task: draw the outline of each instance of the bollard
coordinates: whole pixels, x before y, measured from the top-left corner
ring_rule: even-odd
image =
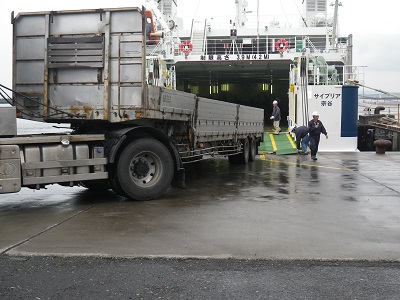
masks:
[[[392,142],[388,140],[380,139],[373,141],[373,145],[375,146],[376,153],[379,154],[385,154],[385,150],[390,147],[392,146]]]

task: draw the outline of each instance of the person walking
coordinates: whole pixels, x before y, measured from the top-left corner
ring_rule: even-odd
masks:
[[[311,159],[314,161],[318,160],[317,159],[316,155],[317,155],[319,143],[320,141],[320,135],[321,133],[325,135],[327,140],[328,138],[328,134],[323,124],[319,119],[319,114],[316,110],[313,113],[313,119],[309,121],[308,126],[309,137],[310,141],[311,155]]]
[[[296,146],[299,151],[299,154],[303,155],[307,155],[307,148],[309,141],[308,126],[300,126],[298,127],[295,125],[292,130],[293,133],[294,131],[296,138]],[[300,146],[301,143],[301,148]]]
[[[273,103],[273,109],[272,114],[270,118],[272,121],[273,119],[273,124],[275,131],[274,133],[278,135],[281,130],[280,125],[281,114],[280,109],[276,100],[274,100]]]

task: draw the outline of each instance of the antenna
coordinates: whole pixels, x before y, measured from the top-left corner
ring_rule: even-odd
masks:
[[[335,2],[334,4],[332,3],[329,5],[334,6],[334,12],[333,29],[331,41],[331,45],[333,46],[336,45],[337,34],[337,30],[338,14],[338,6],[342,6],[342,5],[341,1],[339,4],[338,0],[335,0]]]

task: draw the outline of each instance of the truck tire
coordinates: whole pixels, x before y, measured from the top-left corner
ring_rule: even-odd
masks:
[[[116,167],[116,179],[125,196],[134,200],[150,200],[159,197],[167,190],[171,183],[174,172],[174,165],[172,157],[167,148],[160,142],[154,139],[148,138],[143,138],[134,141],[127,145],[119,157]]]
[[[250,137],[249,140],[249,161],[254,161],[256,156],[257,150],[257,143],[255,138],[254,137]]]
[[[117,179],[115,168],[115,167],[109,170],[109,176],[110,176],[109,180],[109,184],[114,192],[123,197],[129,198],[127,194],[123,191]]]
[[[244,138],[246,139],[241,140],[242,144],[242,153],[237,154],[228,156],[229,162],[232,164],[248,164],[249,160],[249,151],[250,153],[249,146],[249,142],[248,138]]]

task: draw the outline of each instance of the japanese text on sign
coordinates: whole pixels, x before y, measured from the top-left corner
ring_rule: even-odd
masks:
[[[238,60],[264,60],[269,59],[269,55],[267,54],[241,54],[231,55],[227,54],[223,55],[221,54],[217,54],[219,55],[202,55],[200,56],[200,60],[206,61],[205,60],[211,61],[216,60],[216,61],[220,61],[225,60],[223,61]]]
[[[331,101],[337,99],[342,95],[339,93],[316,93],[315,92],[314,97],[316,100],[321,100],[320,104],[325,107],[326,106],[331,106],[333,105],[333,101]]]

